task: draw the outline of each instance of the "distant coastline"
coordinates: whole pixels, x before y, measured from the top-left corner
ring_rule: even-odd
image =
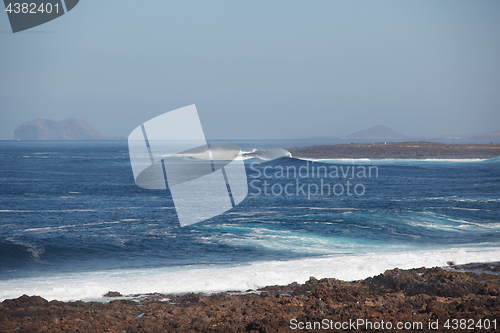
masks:
[[[447,144],[435,142],[421,141],[410,141],[408,142],[378,142],[361,144],[357,143],[333,145],[324,145],[287,148],[294,158],[338,159],[346,158],[355,159],[360,159],[364,158],[369,159],[488,159],[495,158],[500,156],[500,144]]]

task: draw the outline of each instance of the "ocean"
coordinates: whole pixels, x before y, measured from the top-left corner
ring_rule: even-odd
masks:
[[[472,262],[500,261],[500,158],[485,160],[307,160],[291,157],[279,149],[272,159],[250,158],[245,161],[250,193],[241,204],[223,214],[198,224],[180,228],[173,201],[168,190],[146,190],[135,185],[125,141],[1,141],[0,146],[0,300],[19,297],[23,294],[39,295],[49,300],[104,300],[102,295],[109,291],[117,291],[125,295],[152,293],[212,292],[254,289],[268,285],[304,282],[311,276],[355,280],[383,273],[386,269],[442,266]],[[312,144],[307,141],[234,141],[245,151]]]

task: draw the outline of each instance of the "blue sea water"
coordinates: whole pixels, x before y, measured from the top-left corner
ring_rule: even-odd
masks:
[[[97,299],[108,290],[117,290],[124,294],[156,292],[169,293],[200,291],[245,290],[278,283],[303,282],[311,276],[359,279],[396,267],[404,268],[443,265],[447,262],[500,261],[500,159],[482,160],[330,160],[312,161],[283,157],[269,161],[254,158],[245,160],[249,185],[249,195],[240,205],[221,215],[188,227],[180,227],[169,190],[145,190],[135,185],[128,155],[127,142],[78,141],[74,142],[2,141],[0,147],[0,300],[27,294],[36,294],[51,299]],[[272,142],[237,142],[245,150],[274,147]],[[290,142],[273,143],[284,147],[296,145]]]

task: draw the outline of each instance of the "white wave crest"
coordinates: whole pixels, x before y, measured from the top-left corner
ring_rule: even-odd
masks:
[[[49,277],[44,276],[0,281],[0,301],[10,298],[16,298],[24,294],[40,296],[48,300],[90,300],[105,301],[102,295],[111,290],[119,291],[124,295],[159,292],[165,294],[192,292],[203,292],[207,293],[234,290],[256,289],[268,285],[285,285],[293,282],[304,283],[311,276],[318,278],[332,277],[343,280],[356,280],[380,274],[389,269],[396,268],[407,269],[425,266],[426,267],[445,266],[448,261],[453,261],[456,265],[474,262],[495,262],[500,258],[500,247],[462,247],[458,248],[393,252],[339,255],[308,259],[301,259],[286,261],[271,261],[234,265],[205,265],[147,269],[115,270],[95,272],[58,274]]]

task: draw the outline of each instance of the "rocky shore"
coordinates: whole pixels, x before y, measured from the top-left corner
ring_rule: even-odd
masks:
[[[423,268],[407,270],[393,269],[374,277],[359,281],[347,282],[334,279],[316,279],[312,277],[303,285],[295,283],[285,286],[270,286],[254,291],[220,293],[208,296],[200,294],[172,295],[153,294],[138,296],[134,300],[120,299],[119,292],[110,292],[107,296],[114,300],[108,303],[78,301],[74,302],[47,301],[39,296],[22,296],[16,299],[2,301],[0,305],[0,332],[7,332],[237,332],[288,332],[310,327],[306,332],[325,332],[326,326],[333,331],[366,331],[389,332],[397,331],[396,325],[413,325],[409,331],[459,332],[464,331],[477,331],[494,332],[500,330],[500,264],[481,264],[465,266],[454,266],[451,262],[449,268]],[[473,324],[474,330],[460,328],[463,322],[468,327]],[[389,322],[393,329],[388,329]],[[456,322],[457,329],[452,329]]]
[[[448,144],[433,142],[419,141],[417,142],[382,142],[362,144],[352,143],[353,144],[328,145],[286,148],[294,157],[299,158],[337,159],[346,158],[390,159],[490,159],[500,156],[500,144]]]

